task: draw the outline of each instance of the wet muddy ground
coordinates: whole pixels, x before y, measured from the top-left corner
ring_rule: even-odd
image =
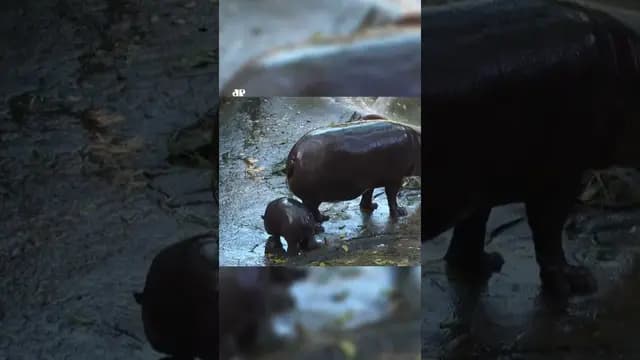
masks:
[[[216,34],[217,10],[212,1],[182,1],[152,2],[100,0],[65,0],[57,1],[10,1],[1,3],[0,30],[3,34],[0,60],[3,76],[0,86],[0,270],[0,359],[158,359],[160,355],[151,350],[144,337],[139,310],[131,294],[141,289],[152,258],[162,247],[191,235],[215,232],[216,212],[211,191],[211,165],[207,160],[211,144],[217,88]]]
[[[489,240],[488,251],[499,251],[505,258],[505,264],[500,273],[493,276],[484,288],[473,288],[447,275],[442,257],[446,251],[449,235],[445,234],[439,239],[423,245],[423,353],[428,359],[443,358],[467,358],[472,355],[482,359],[568,359],[629,358],[640,349],[632,339],[640,328],[640,322],[636,317],[640,310],[640,303],[636,301],[640,286],[638,264],[640,252],[640,210],[610,211],[580,208],[569,224],[568,239],[564,242],[569,262],[585,265],[594,272],[598,281],[599,292],[591,296],[574,298],[564,310],[560,304],[549,303],[541,296],[537,264],[523,206],[517,204],[494,209],[488,228]]]
[[[601,191],[586,192],[583,196],[588,202],[605,206],[577,206],[574,216],[568,221],[564,247],[570,262],[585,265],[595,273],[599,287],[598,292],[590,296],[573,298],[568,304],[553,303],[540,294],[540,285],[532,241],[523,206],[515,204],[494,209],[488,227],[488,251],[499,251],[506,261],[500,273],[494,275],[485,286],[473,287],[447,275],[442,258],[446,252],[450,231],[422,246],[423,264],[422,273],[423,359],[635,359],[640,351],[636,336],[640,328],[640,302],[637,301],[640,287],[640,211],[638,205],[640,182],[637,174],[628,181],[629,189],[619,193],[615,200],[602,198]],[[626,20],[640,26],[640,13],[622,12]],[[605,9],[610,6],[630,6],[628,1],[597,1]],[[611,207],[614,203],[625,206]]]
[[[321,248],[287,260],[281,256],[265,257],[265,245],[269,236],[265,231],[262,216],[269,202],[282,196],[294,197],[288,190],[284,173],[284,161],[295,142],[308,131],[332,124],[343,123],[349,120],[356,111],[364,114],[377,113],[402,121],[419,124],[419,99],[313,98],[240,98],[223,100],[220,113],[220,266],[242,266],[275,264],[356,265],[419,265],[420,209],[420,183],[410,182],[399,194],[399,203],[407,207],[409,214],[395,222],[389,216],[384,188],[374,190],[374,200],[381,205],[370,217],[362,214],[359,207],[359,198],[351,201],[321,204],[320,211],[330,216],[330,220],[322,224],[326,230],[314,238],[324,244]]]
[[[416,360],[420,358],[419,283],[420,267],[407,268],[387,267],[350,267],[310,268],[308,277],[303,281],[294,284],[290,290],[296,304],[294,309],[273,319],[276,331],[285,341],[279,350],[254,357],[258,360],[277,359],[354,359],[397,359]],[[407,281],[399,281],[393,271],[408,271]]]
[[[236,0],[234,1],[221,1],[220,12],[220,86],[227,82],[237,70],[248,61],[258,55],[277,47],[302,43],[316,36],[327,37],[350,34],[362,26],[374,25],[388,22],[404,13],[419,10],[418,0],[352,0],[348,1],[334,0],[304,0],[300,1],[282,0],[263,0],[258,2],[250,0]]]

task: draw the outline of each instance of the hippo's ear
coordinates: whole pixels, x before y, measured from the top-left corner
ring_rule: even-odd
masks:
[[[264,221],[264,216],[261,215],[261,217]]]
[[[144,294],[139,292],[134,292],[133,295],[135,300],[137,304],[142,305],[143,298]]]

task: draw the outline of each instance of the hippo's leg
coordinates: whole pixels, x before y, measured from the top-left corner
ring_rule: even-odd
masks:
[[[290,236],[286,238],[288,246],[287,251],[287,256],[291,257],[296,256],[299,254],[300,250],[300,238],[296,236]]]
[[[401,180],[388,185],[385,188],[385,192],[387,196],[389,211],[391,217],[396,217],[403,216],[407,215],[407,211],[403,207],[399,207],[397,203],[397,195],[401,187]]]
[[[315,240],[313,232],[312,233],[305,235],[305,236],[302,242],[302,249],[305,250],[314,250],[319,248],[320,246]]]
[[[536,255],[536,259],[540,269],[540,276],[544,289],[555,295],[566,296],[573,294],[583,294],[595,292],[597,288],[595,279],[588,269],[582,266],[569,265],[566,261],[562,241],[562,234],[563,228],[575,198],[577,192],[579,181],[554,189],[545,189],[546,194],[535,194],[525,202],[529,224],[532,232]]]
[[[321,223],[328,220],[330,216],[323,215],[320,213],[319,208],[320,202],[314,201],[303,201],[303,203],[307,208],[313,215],[315,219],[318,223]]]
[[[486,208],[478,211],[456,225],[454,229],[452,238],[447,252],[445,258],[447,265],[460,270],[467,274],[477,275],[482,278],[489,277],[491,273],[500,271],[504,262],[502,256],[497,253],[488,253],[484,251],[486,228],[486,224],[492,208]]]
[[[366,190],[362,195],[361,198],[360,207],[362,211],[366,212],[370,212],[374,211],[377,207],[377,204],[372,201],[373,192],[374,188]]]
[[[282,244],[279,235],[271,235],[268,239],[266,244],[267,248],[272,249],[280,249],[282,248]]]
[[[316,223],[314,226],[314,234],[318,234],[324,232],[324,228],[320,223]]]
[[[280,236],[274,235],[272,235],[267,241],[265,245],[265,254],[277,255],[280,256],[284,255],[284,249],[282,244],[280,240]]]

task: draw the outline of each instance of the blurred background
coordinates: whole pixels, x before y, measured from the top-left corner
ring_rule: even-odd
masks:
[[[243,65],[256,56],[278,47],[302,43],[315,38],[327,38],[351,34],[360,29],[390,23],[407,14],[419,12],[420,4],[418,0],[305,0],[301,1],[283,0],[266,0],[260,1],[240,0],[238,1],[220,1],[220,75],[219,79],[221,88]]]
[[[247,359],[420,359],[420,322],[419,267],[320,267],[298,268],[250,267],[246,268],[220,268],[221,343],[227,356]],[[239,327],[238,323],[249,324],[245,318],[248,313],[262,321],[255,326],[262,332],[254,336],[256,341],[248,342],[246,329]],[[270,280],[268,287],[259,279],[266,274]],[[254,294],[251,301],[244,300],[249,293]],[[255,312],[256,306],[261,309],[262,313]]]

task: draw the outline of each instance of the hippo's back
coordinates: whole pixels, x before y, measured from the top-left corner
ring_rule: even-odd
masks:
[[[304,200],[310,194],[318,194],[322,201],[339,201],[357,197],[366,189],[381,186],[388,181],[410,175],[411,171],[416,168],[420,158],[420,134],[409,126],[390,121],[378,120],[367,120],[338,125],[311,131],[302,137],[294,146],[290,152],[287,161],[287,182],[292,192]]]
[[[482,0],[472,3],[466,2],[460,5],[438,7],[434,10],[423,10],[423,30],[426,41],[422,44],[422,52],[428,55],[423,58],[423,94],[428,97],[443,96],[455,96],[484,89],[492,92],[491,86],[508,91],[509,82],[532,81],[549,72],[553,72],[560,88],[562,77],[570,81],[589,73],[593,76],[602,77],[616,76],[619,71],[637,71],[638,64],[623,56],[617,56],[619,63],[615,63],[616,54],[610,51],[625,53],[630,45],[621,38],[634,37],[631,31],[618,21],[602,12],[563,2],[542,0],[494,0],[490,1]],[[621,41],[610,38],[610,35],[619,36]],[[598,66],[608,61],[613,61],[607,66]],[[553,85],[546,90],[554,90]]]

